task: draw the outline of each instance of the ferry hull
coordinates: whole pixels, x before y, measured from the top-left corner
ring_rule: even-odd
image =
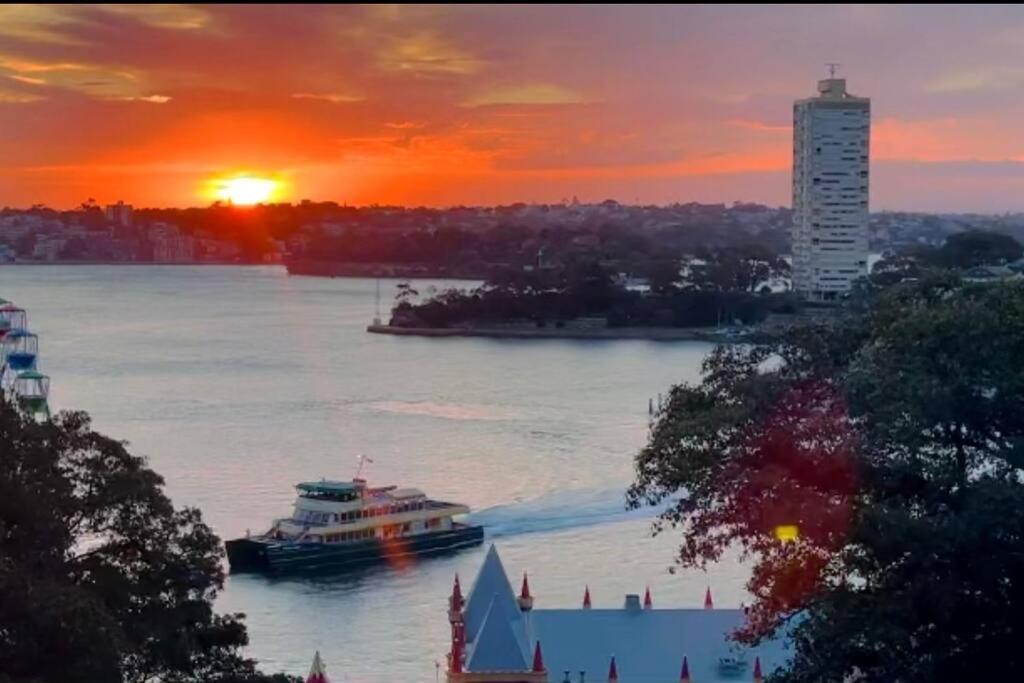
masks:
[[[227,541],[226,547],[231,573],[255,572],[272,574],[287,573],[339,571],[377,564],[401,565],[414,561],[416,557],[453,551],[482,544],[484,536],[482,527],[458,524],[450,530],[387,540],[373,539],[357,542],[333,544],[319,543],[286,543],[256,538],[243,538]]]

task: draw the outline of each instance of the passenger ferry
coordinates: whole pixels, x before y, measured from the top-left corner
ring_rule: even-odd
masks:
[[[455,516],[468,514],[469,508],[461,504],[431,500],[419,489],[391,486],[370,488],[364,479],[357,478],[350,481],[331,481],[307,482],[296,485],[298,495],[291,518],[275,520],[269,530],[262,534],[231,540],[226,543],[227,555],[232,572],[256,571],[274,573],[292,571],[336,570],[379,563],[403,563],[415,556],[443,552],[477,545],[483,542],[483,527],[454,521]]]

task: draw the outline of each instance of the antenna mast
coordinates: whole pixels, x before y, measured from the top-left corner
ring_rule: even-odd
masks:
[[[841,64],[837,63],[826,63],[826,67],[828,68],[829,76],[830,79],[834,79],[837,71]]]

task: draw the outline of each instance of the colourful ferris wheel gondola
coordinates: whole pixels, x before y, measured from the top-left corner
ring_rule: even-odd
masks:
[[[27,329],[27,314],[25,310],[12,303],[8,302],[0,306],[0,338],[4,337],[13,330],[22,330]]]
[[[50,381],[48,376],[35,370],[28,370],[18,374],[13,383],[13,392],[19,404],[27,411],[35,415],[49,416],[48,398]]]
[[[23,329],[10,330],[3,338],[2,343],[4,361],[10,370],[17,372],[35,369],[39,346],[38,335]]]

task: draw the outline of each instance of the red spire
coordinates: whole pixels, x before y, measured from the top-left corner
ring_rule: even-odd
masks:
[[[584,595],[583,600],[583,609],[591,609],[591,598],[589,590],[589,586],[586,586]]]
[[[532,672],[543,672],[546,670],[544,664],[540,641],[536,641],[533,659]]]
[[[520,598],[525,599],[531,598],[528,581],[527,574],[528,573],[524,572],[521,590]]]
[[[649,587],[647,587],[645,593],[643,605],[644,609],[652,609],[653,604]]]
[[[762,683],[763,679],[762,669],[760,659],[758,655],[755,659],[753,674],[753,680],[757,683]]]
[[[462,665],[461,646],[457,643],[453,643],[449,659],[449,669],[450,673],[462,673]]]
[[[608,675],[608,683],[617,683],[618,679],[617,669],[616,662],[614,654],[611,658]]]
[[[464,603],[461,590],[458,574],[456,573],[450,602],[450,608],[455,611],[461,611]]]
[[[704,609],[713,609],[714,607],[711,591],[709,586],[706,589],[704,604]]]
[[[326,675],[326,671],[320,656],[319,651],[316,651],[306,683],[329,683],[329,680]]]
[[[680,678],[680,683],[691,683],[687,657],[684,655],[682,663]]]

